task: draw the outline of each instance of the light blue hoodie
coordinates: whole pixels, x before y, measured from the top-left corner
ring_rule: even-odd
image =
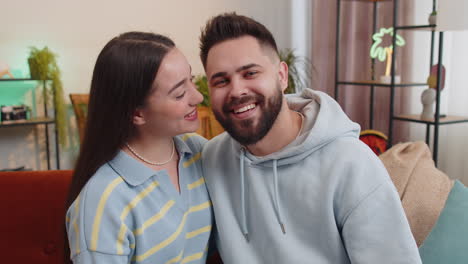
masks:
[[[417,247],[412,235],[397,192],[383,165],[367,146],[358,139],[359,125],[350,121],[335,101],[324,93],[306,89],[302,93],[288,98],[290,108],[303,113],[305,117],[305,129],[296,140],[281,150],[264,157],[255,157],[225,132],[205,145],[202,156],[205,178],[213,204],[217,226],[216,240],[224,264],[289,263],[380,263],[421,263]]]

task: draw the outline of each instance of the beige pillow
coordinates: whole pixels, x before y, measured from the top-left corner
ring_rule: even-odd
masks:
[[[444,206],[450,191],[453,185],[453,180],[450,180],[446,174],[436,168],[432,159],[431,151],[424,142],[409,142],[395,145],[380,156],[381,159],[388,171],[390,176],[398,191],[401,201],[412,231],[418,246],[422,244],[436,222]]]

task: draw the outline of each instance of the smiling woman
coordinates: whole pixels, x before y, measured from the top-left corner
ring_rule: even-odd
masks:
[[[133,261],[152,263],[173,263],[178,262],[205,263],[213,219],[211,211],[211,204],[200,168],[201,149],[206,140],[193,133],[199,127],[197,106],[203,99],[192,80],[191,67],[185,57],[168,37],[151,33],[129,32],[113,38],[102,50],[97,59],[92,80],[86,129],[79,158],[75,170],[70,191],[66,221],[71,260],[75,263],[126,263]]]

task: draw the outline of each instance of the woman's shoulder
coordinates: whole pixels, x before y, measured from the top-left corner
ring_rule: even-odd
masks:
[[[121,176],[113,170],[113,168],[107,164],[102,165],[88,181],[81,191],[80,196],[83,203],[85,203],[87,208],[97,208],[99,204],[105,201],[108,206],[115,204],[123,203],[129,199],[132,195],[132,192]]]
[[[208,140],[196,133],[188,133],[177,136],[177,138],[186,144],[189,149],[194,152],[200,152],[205,144]]]

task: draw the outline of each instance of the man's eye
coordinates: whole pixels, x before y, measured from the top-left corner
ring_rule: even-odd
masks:
[[[185,91],[180,95],[176,96],[177,101],[178,100],[182,99],[185,95]]]
[[[245,73],[245,77],[250,77],[254,76],[259,72],[255,71],[249,71]]]
[[[222,86],[228,83],[228,80],[226,79],[222,79],[214,82],[214,86]]]

